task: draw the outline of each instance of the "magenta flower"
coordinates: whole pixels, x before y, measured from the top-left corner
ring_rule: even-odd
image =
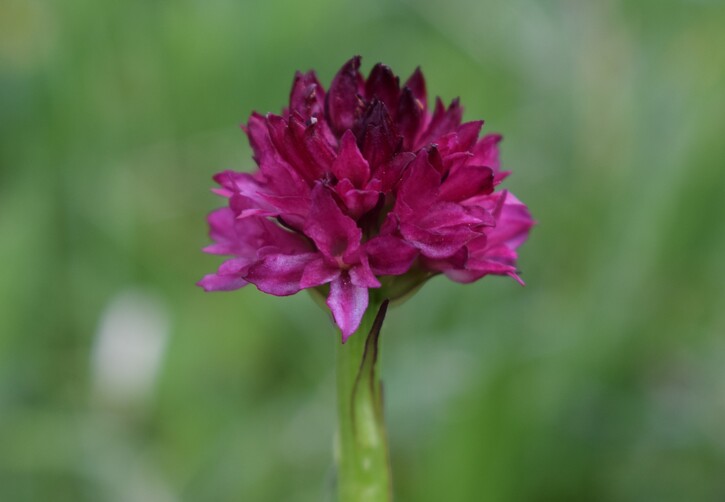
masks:
[[[400,296],[439,272],[455,281],[468,283],[490,274],[507,275],[521,282],[516,269],[517,249],[526,239],[533,222],[525,205],[508,192],[494,190],[509,173],[500,170],[498,150],[500,135],[479,136],[483,121],[461,123],[462,109],[456,99],[446,108],[438,98],[432,111],[428,111],[424,75],[417,69],[402,87],[388,66],[376,64],[366,80],[359,72],[359,56],[345,63],[326,92],[313,72],[295,74],[288,107],[279,115],[253,113],[245,127],[259,169],[253,173],[222,172],[213,177],[220,187],[214,191],[228,200],[228,205],[209,214],[210,235],[214,243],[204,250],[209,253],[233,256],[198,283],[207,291],[234,290],[251,283],[266,293],[284,297],[310,287],[327,297],[327,304],[342,333],[343,343],[358,327],[368,304],[369,290],[380,288],[384,298]]]

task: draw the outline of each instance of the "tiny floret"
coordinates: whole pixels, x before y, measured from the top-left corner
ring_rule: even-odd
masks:
[[[393,299],[404,296],[432,276],[442,274],[457,282],[470,283],[490,274],[509,276],[523,284],[516,269],[517,249],[527,238],[533,222],[527,207],[510,192],[496,189],[509,173],[500,169],[499,152],[500,134],[480,134],[484,121],[462,122],[463,109],[456,98],[447,106],[438,98],[429,110],[425,80],[418,68],[403,85],[387,65],[376,64],[365,79],[359,71],[360,57],[355,57],[344,64],[326,91],[313,72],[295,74],[288,106],[281,114],[252,114],[245,127],[258,169],[252,173],[225,171],[213,176],[219,187],[213,190],[228,202],[208,216],[212,244],[203,249],[208,253],[230,256],[215,273],[206,276],[198,283],[207,291],[230,291],[251,283],[263,292],[284,297],[309,288],[324,296],[344,341],[357,329],[367,307],[370,289],[379,289],[382,297]]]

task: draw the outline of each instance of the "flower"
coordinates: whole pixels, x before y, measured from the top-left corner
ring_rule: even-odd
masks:
[[[468,283],[490,274],[507,275],[522,283],[516,270],[517,249],[526,239],[533,222],[526,206],[508,191],[494,191],[509,173],[500,170],[498,145],[502,137],[491,133],[478,138],[484,121],[462,122],[462,109],[457,99],[447,107],[437,98],[432,111],[428,109],[425,79],[418,68],[401,88],[399,78],[384,64],[376,64],[366,79],[359,73],[360,57],[351,58],[339,71],[326,92],[313,72],[295,74],[288,106],[280,115],[253,113],[243,128],[248,137],[259,169],[253,173],[225,171],[213,177],[220,187],[213,191],[227,199],[227,205],[208,215],[212,244],[204,249],[208,253],[232,256],[214,274],[207,275],[198,283],[207,291],[230,291],[252,283],[263,292],[284,297],[310,287],[327,297],[327,305],[342,333],[343,342],[357,329],[368,304],[369,288],[382,288],[383,296],[393,299],[407,293],[432,276],[441,273],[455,281]]]

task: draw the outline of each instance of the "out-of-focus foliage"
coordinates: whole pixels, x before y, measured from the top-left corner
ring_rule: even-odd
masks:
[[[397,495],[400,501],[713,501],[725,499],[725,72],[725,9],[722,1],[532,1],[481,2],[470,0],[275,1],[3,0],[0,16],[0,500],[17,501],[323,500],[332,480],[334,345],[338,339],[325,315],[305,294],[283,299],[264,296],[252,288],[229,294],[205,294],[193,283],[219,263],[199,250],[207,242],[204,214],[221,203],[208,191],[214,171],[254,167],[239,125],[252,110],[278,111],[285,102],[294,69],[316,68],[324,83],[351,54],[363,54],[365,69],[382,60],[404,75],[422,64],[432,93],[463,99],[467,119],[486,118],[488,131],[504,132],[503,161],[514,173],[506,185],[529,204],[539,223],[522,251],[523,289],[511,280],[494,277],[466,287],[435,278],[410,302],[390,312],[383,334],[386,399]]]

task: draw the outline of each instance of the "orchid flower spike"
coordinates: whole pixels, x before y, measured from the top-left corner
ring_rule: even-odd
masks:
[[[424,76],[418,68],[403,85],[387,65],[376,64],[365,79],[359,71],[360,57],[352,57],[338,72],[326,91],[313,71],[295,74],[288,106],[280,115],[253,113],[243,128],[249,139],[258,169],[252,173],[225,171],[215,175],[216,193],[227,199],[227,204],[208,215],[212,244],[204,249],[208,253],[231,256],[216,271],[198,282],[207,291],[232,291],[251,283],[264,292],[282,297],[309,288],[324,296],[344,341],[356,331],[367,308],[370,288],[382,288],[382,296],[393,300],[412,291],[429,278],[440,273],[460,283],[470,283],[490,274],[509,276],[523,284],[516,269],[517,249],[526,239],[533,222],[527,207],[508,191],[496,189],[509,173],[500,169],[499,148],[500,136],[496,134],[479,135],[484,121],[461,122],[463,111],[457,99],[446,107],[440,99],[429,109]]]

